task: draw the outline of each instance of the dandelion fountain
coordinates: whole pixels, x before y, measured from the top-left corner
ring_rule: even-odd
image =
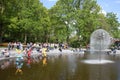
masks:
[[[90,55],[88,56],[88,60],[84,60],[85,63],[92,64],[102,64],[109,63],[113,63],[113,61],[108,60],[105,54],[109,47],[111,43],[111,37],[108,32],[102,29],[99,29],[95,31],[91,34],[90,43]]]

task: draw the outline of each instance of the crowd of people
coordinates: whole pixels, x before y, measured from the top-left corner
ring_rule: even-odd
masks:
[[[9,41],[8,46],[7,48],[3,48],[0,52],[1,56],[8,57],[8,59],[11,55],[10,51],[11,52],[15,52],[16,56],[15,54],[16,57],[15,62],[14,62],[16,66],[16,70],[15,74],[19,74],[17,73],[23,74],[22,68],[23,64],[22,60],[25,60],[28,67],[30,67],[30,63],[32,62],[36,62],[37,61],[42,60],[43,66],[46,66],[47,64],[47,56],[46,52],[49,52],[51,50],[58,49],[61,53],[62,49],[66,49],[68,48],[67,44],[63,44],[61,43],[57,44],[53,43],[31,43],[33,42],[28,43],[25,45],[24,45],[20,42],[13,42],[15,43],[10,42]],[[0,68],[3,69],[7,68],[11,64],[13,60],[12,61],[9,59],[7,60],[6,60],[2,63],[1,61],[0,66]],[[32,55],[31,57],[32,53],[33,55],[32,51],[36,51],[39,55],[40,53],[40,56],[37,56],[35,59]]]
[[[47,52],[52,51],[50,50],[58,49],[61,53],[63,50],[64,49],[69,49],[69,48],[68,44],[64,43],[65,44],[61,43],[31,43],[33,42],[28,43],[25,45],[20,42],[9,42],[8,45],[8,47],[0,51],[0,57],[5,56],[6,57],[10,57],[11,53],[10,51],[17,51],[15,52],[19,54],[20,53],[24,53],[24,55],[30,57],[33,51],[37,51],[36,52],[41,54],[43,56],[47,56],[46,53]],[[115,53],[117,52],[115,51],[120,49],[120,43],[115,46],[110,48],[111,49],[108,53],[108,54],[111,53]],[[85,50],[82,50],[82,48],[75,48],[73,49],[72,47],[72,51],[75,52],[79,52],[84,53]],[[85,49],[90,49],[89,44],[88,47]]]
[[[6,48],[2,50],[1,49],[2,56],[9,57],[10,55],[10,51],[16,51],[16,53],[23,53],[28,56],[31,56],[32,51],[37,51],[35,52],[40,53],[44,56],[46,56],[46,52],[49,52],[51,50],[58,49],[61,53],[62,51],[62,49],[67,49],[68,47],[68,45],[67,44],[59,43],[60,44],[52,43],[31,43],[33,42],[28,43],[25,45],[24,45],[20,42],[13,42],[15,43],[9,42],[8,44],[8,48]]]

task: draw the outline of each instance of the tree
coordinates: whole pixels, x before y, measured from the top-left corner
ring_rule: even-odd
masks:
[[[10,20],[9,19],[13,13],[11,12],[14,10],[10,9],[13,7],[11,7],[12,3],[16,0],[10,1],[12,0],[1,0],[0,3],[0,11],[1,9],[0,14],[0,44],[2,41],[2,39],[4,36],[6,28],[7,29],[9,23],[10,25]]]
[[[0,18],[2,23],[1,24],[2,26],[0,27],[2,31],[1,33],[5,32],[3,33],[5,33],[3,36],[6,34],[7,34],[8,37],[6,38],[13,38],[12,42],[13,40],[17,41],[16,40],[24,42],[23,41],[26,43],[27,39],[28,41],[32,40],[35,41],[32,39],[36,38],[34,39],[36,40],[38,36],[37,36],[40,32],[41,31],[42,31],[42,24],[41,26],[42,22],[40,21],[42,21],[44,13],[42,11],[46,10],[45,9],[45,7],[43,7],[42,3],[39,2],[39,0],[24,0],[18,1],[14,0],[10,1],[12,0],[5,1],[3,0],[3,9],[5,6],[5,10],[1,12],[2,18]],[[38,32],[39,32],[37,35],[36,31]],[[7,28],[5,28],[5,26],[6,25]],[[5,23],[7,22],[8,24]],[[36,30],[41,30],[39,31]],[[4,27],[5,29],[4,31]]]
[[[57,28],[56,29],[54,34],[57,36],[55,37],[59,36],[59,38],[62,37],[64,41],[65,38],[67,43],[68,42],[69,44],[69,39],[72,32],[72,27],[69,26],[72,26],[71,23],[73,19],[73,15],[74,13],[72,3],[73,5],[73,0],[59,0],[56,4],[51,10],[50,12],[54,14],[51,14],[56,17],[54,19],[56,20],[51,19],[55,22],[53,23],[57,25],[53,27]],[[54,21],[57,20],[57,22]]]
[[[108,13],[107,16],[101,13],[101,9],[99,5],[97,4],[96,0],[58,0],[56,4],[50,9],[45,8],[39,0],[19,0],[21,1],[15,0],[1,0],[0,3],[1,4],[0,9],[1,9],[0,16],[0,40],[1,42],[4,37],[6,41],[20,41],[25,43],[28,42],[32,41],[33,42],[65,42],[69,43],[72,42],[76,44],[74,46],[78,43],[77,48],[79,45],[80,44],[85,45],[89,43],[90,35],[93,31],[99,28],[101,28],[111,32],[112,35],[117,38],[118,30],[118,26],[120,25],[117,19],[116,14],[112,13]]]
[[[99,18],[100,7],[95,0],[74,0],[74,4],[75,14],[77,15],[74,16],[76,21],[76,28],[78,39],[78,41],[80,41],[80,39],[83,44],[84,45],[88,43],[89,43],[90,35],[97,27],[96,27],[99,22],[97,19]]]
[[[116,15],[117,14],[115,14],[112,12],[108,13],[107,12],[106,18],[108,25],[110,29],[109,31],[112,35],[114,38],[118,38],[119,31],[118,28],[120,25],[119,21],[118,23],[118,19]]]

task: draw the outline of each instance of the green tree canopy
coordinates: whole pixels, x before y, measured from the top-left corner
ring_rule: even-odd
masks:
[[[42,3],[38,0],[1,0],[0,3],[0,43],[3,39],[3,43],[5,40],[6,42],[11,41],[20,41],[25,43],[28,42],[66,42],[71,44],[75,46],[78,43],[77,47],[81,45],[78,44],[84,45],[88,44],[89,42],[90,36],[93,31],[100,28],[104,29],[110,33],[111,33],[112,36],[116,38],[120,38],[119,33],[118,26],[119,28],[120,24],[118,21],[116,14],[112,13],[114,12],[108,13],[106,14],[108,15],[104,15],[100,6],[98,5],[96,0],[58,0],[54,6],[52,8],[48,9],[44,7]]]

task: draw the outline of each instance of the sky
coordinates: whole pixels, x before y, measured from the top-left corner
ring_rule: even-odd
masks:
[[[102,10],[102,12],[106,13],[109,12],[113,12],[113,13],[117,14],[118,20],[120,23],[120,0],[97,0],[97,3],[101,6]],[[50,9],[53,5],[54,6],[57,1],[58,0],[40,0],[46,8]]]

